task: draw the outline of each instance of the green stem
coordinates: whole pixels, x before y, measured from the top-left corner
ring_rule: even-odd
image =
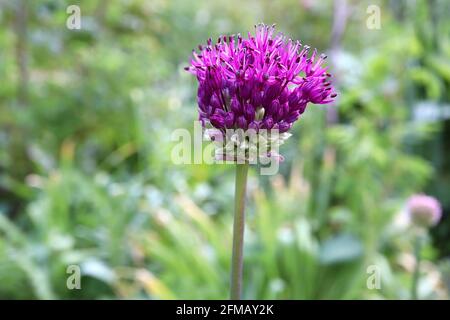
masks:
[[[411,296],[412,300],[417,300],[418,298],[418,285],[420,273],[420,267],[421,257],[420,253],[421,249],[421,245],[420,236],[416,236],[416,238],[414,244],[414,253],[416,262],[415,267],[413,273],[412,285],[411,290]]]
[[[241,298],[242,277],[243,263],[243,248],[244,236],[245,214],[245,201],[248,167],[250,166],[246,163],[244,164],[236,164],[235,198],[235,207],[233,231],[232,267],[231,272],[231,277],[230,300],[240,300]]]

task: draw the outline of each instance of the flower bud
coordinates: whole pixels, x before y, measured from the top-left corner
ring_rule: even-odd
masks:
[[[408,212],[410,219],[414,225],[427,228],[436,225],[440,220],[442,213],[442,209],[440,203],[433,197],[421,194],[410,196],[407,204]]]

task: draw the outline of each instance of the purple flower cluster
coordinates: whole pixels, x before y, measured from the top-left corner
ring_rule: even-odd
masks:
[[[429,227],[435,225],[440,221],[442,214],[442,209],[439,201],[432,197],[422,194],[418,194],[410,197],[407,204],[409,214],[411,221],[415,224],[419,226],[425,227]]]
[[[185,69],[196,75],[199,82],[198,93],[199,119],[204,126],[208,123],[218,129],[277,129],[281,132],[286,132],[305,110],[308,103],[321,104],[332,102],[336,94],[328,78],[331,76],[323,65],[326,56],[317,54],[316,49],[310,55],[310,47],[301,45],[298,41],[286,40],[282,34],[274,35],[274,26],[266,26],[261,24],[256,26],[256,32],[255,37],[249,33],[247,39],[238,36],[221,36],[214,45],[210,38],[205,46],[199,46],[200,54],[194,51],[190,66]]]

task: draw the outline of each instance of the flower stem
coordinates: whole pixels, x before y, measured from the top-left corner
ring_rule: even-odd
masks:
[[[241,298],[242,277],[243,265],[243,248],[244,236],[245,214],[245,200],[248,170],[249,164],[245,163],[246,164],[236,164],[235,200],[235,207],[233,231],[233,239],[231,279],[230,298],[232,300],[240,300]]]
[[[411,296],[412,300],[417,300],[418,298],[418,285],[420,273],[420,269],[421,255],[420,253],[421,249],[421,241],[420,236],[416,236],[416,238],[414,244],[414,252],[416,263],[414,268],[413,275],[411,291]]]

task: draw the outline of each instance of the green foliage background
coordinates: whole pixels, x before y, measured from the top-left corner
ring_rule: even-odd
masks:
[[[294,128],[292,137],[280,150],[287,157],[278,176],[259,176],[255,167],[250,174],[246,236],[244,298],[258,299],[409,299],[413,261],[410,228],[400,223],[406,198],[412,194],[425,191],[437,197],[448,211],[450,203],[449,152],[450,25],[448,0],[411,1],[209,0],[100,0],[90,1],[23,0],[0,2],[0,298],[57,299],[133,299],[225,299],[228,295],[234,167],[226,165],[173,165],[171,133],[178,128],[192,129],[196,114],[196,80],[184,71],[192,49],[210,37],[252,31],[256,22],[277,23],[277,30],[327,53],[340,97],[333,107],[311,106]],[[445,214],[442,223],[431,232],[425,249],[419,289],[422,299],[447,299],[450,282],[449,218]],[[82,30],[66,29],[67,7],[72,4],[81,6]],[[67,289],[68,265],[80,265],[82,290]],[[380,8],[381,29],[367,28],[368,6],[375,4]],[[381,289],[370,289],[370,265],[381,275]]]

